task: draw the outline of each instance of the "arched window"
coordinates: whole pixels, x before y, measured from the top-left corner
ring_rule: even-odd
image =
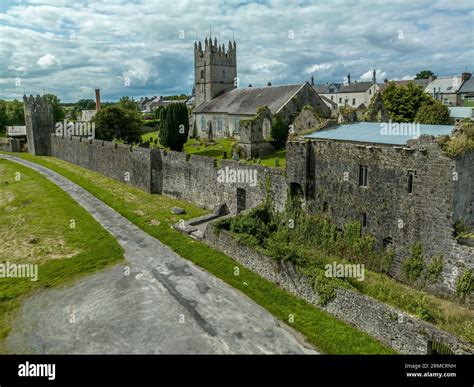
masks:
[[[206,130],[206,119],[204,115],[202,115],[201,118],[201,130],[204,131]]]

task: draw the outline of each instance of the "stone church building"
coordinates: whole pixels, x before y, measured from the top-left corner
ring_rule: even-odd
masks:
[[[254,142],[262,144],[270,139],[271,128],[274,118],[278,115],[288,126],[305,105],[310,105],[321,117],[329,117],[331,112],[329,108],[318,95],[308,82],[300,84],[277,86],[257,87],[237,88],[237,65],[236,42],[229,42],[227,50],[225,46],[206,38],[203,49],[201,42],[196,42],[194,47],[195,61],[195,83],[194,87],[196,104],[193,113],[194,132],[201,138],[211,138],[233,137],[248,145]],[[262,119],[257,119],[258,112],[262,112],[265,107],[267,111]],[[263,146],[247,146],[248,149],[253,148],[263,150]],[[255,127],[255,118],[260,123],[258,128]],[[249,120],[254,120],[253,125],[249,125]],[[245,130],[253,132],[245,134]]]

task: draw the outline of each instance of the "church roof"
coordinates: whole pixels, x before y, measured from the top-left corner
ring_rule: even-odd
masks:
[[[267,106],[273,114],[277,113],[305,84],[297,84],[295,85],[272,86],[256,88],[252,87],[236,89],[232,90],[203,103],[194,110],[194,113],[223,113],[241,115],[254,115],[259,107]]]

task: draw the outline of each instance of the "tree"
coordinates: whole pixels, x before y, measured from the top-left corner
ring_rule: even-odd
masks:
[[[134,99],[127,96],[124,96],[119,100],[118,105],[119,106],[125,109],[135,111],[139,111],[139,109],[137,104],[134,100]]]
[[[439,124],[437,125],[448,124],[450,121],[450,114],[449,109],[438,101],[432,100],[433,101],[428,101],[422,104],[417,113],[415,119],[416,122],[422,124]]]
[[[432,71],[428,70],[423,70],[416,74],[415,80],[416,79],[427,79],[434,76],[435,75]]]
[[[51,104],[53,112],[53,119],[55,123],[63,121],[65,117],[66,113],[64,109],[60,104],[60,102],[59,98],[55,95],[51,94],[46,94],[45,96],[50,104]]]
[[[286,143],[288,136],[289,128],[283,121],[282,119],[278,114],[276,118],[275,118],[271,128],[271,136],[276,143],[278,144],[282,144]]]
[[[382,91],[382,97],[384,105],[391,119],[396,122],[413,122],[417,112],[423,103],[430,101],[432,98],[429,94],[425,93],[421,87],[411,82],[404,86],[396,86],[394,82],[390,82],[388,86]]]
[[[111,141],[115,139],[122,140],[127,143],[131,144],[140,142],[142,133],[141,129],[142,123],[142,119],[141,114],[137,111],[133,111],[125,109],[116,105],[114,106],[108,106],[98,111],[92,120],[95,125],[96,138],[102,140]]]
[[[187,142],[189,130],[189,121],[187,108],[184,103],[173,103],[164,107],[160,112],[160,130],[159,134],[160,142],[163,146],[168,147],[172,150],[178,151],[182,151],[183,145]]]
[[[80,99],[75,105],[81,108],[78,110],[91,110],[96,108],[96,102],[92,99]]]
[[[25,119],[23,103],[15,99],[15,100],[6,103],[6,107],[7,125],[11,126],[20,125],[25,125]]]
[[[7,104],[4,100],[0,100],[0,133],[2,133],[6,132],[7,120],[7,113],[6,108]]]

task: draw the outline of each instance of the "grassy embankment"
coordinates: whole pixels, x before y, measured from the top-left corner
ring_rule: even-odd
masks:
[[[32,282],[30,278],[0,278],[0,353],[5,352],[2,342],[10,330],[14,316],[24,297],[38,290],[64,284],[80,276],[94,272],[107,266],[122,261],[123,250],[113,237],[104,229],[81,207],[61,189],[35,171],[12,162],[0,159],[0,264],[38,264],[38,280]]]
[[[180,217],[171,214],[171,207],[177,205],[185,207],[187,215],[182,216],[183,219],[190,218],[203,214],[203,210],[161,195],[152,195],[80,167],[57,159],[46,157],[39,157],[23,154],[21,157],[48,167],[73,181],[84,188],[142,229],[172,248],[176,253],[200,266],[244,293],[277,317],[305,335],[308,340],[321,352],[336,354],[389,354],[394,352],[366,334],[299,299],[240,265],[224,254],[202,243],[189,238],[172,229],[171,225],[179,221]],[[239,267],[241,273],[237,276],[233,275],[235,267]],[[288,323],[290,316],[294,316],[294,322]]]

